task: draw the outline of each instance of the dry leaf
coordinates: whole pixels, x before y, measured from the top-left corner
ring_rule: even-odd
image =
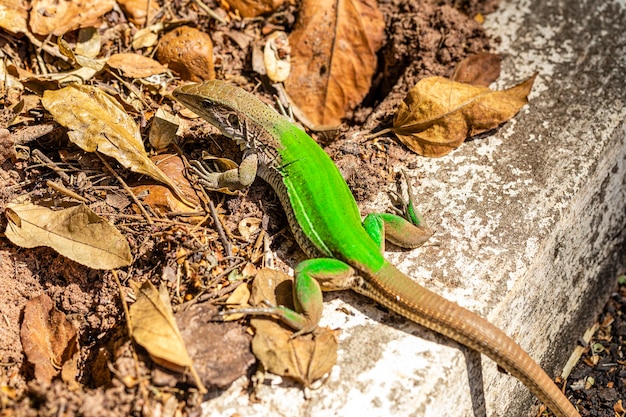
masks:
[[[231,294],[227,299],[226,303],[231,309],[244,308],[250,307],[249,302],[251,296],[249,286],[245,283],[238,286]],[[223,321],[231,321],[238,320],[244,317],[244,314],[239,314],[235,313],[223,316]]]
[[[34,367],[35,378],[40,383],[49,385],[52,380],[61,370],[66,362],[71,359],[75,361],[78,350],[78,342],[76,329],[63,312],[56,309],[51,299],[47,295],[43,294],[28,301],[25,305],[20,333],[21,342],[27,359]]]
[[[376,52],[382,44],[385,26],[382,14],[378,8],[375,0],[304,0],[301,5],[299,17],[295,29],[289,37],[289,42],[292,52],[292,64],[291,73],[285,84],[286,91],[296,105],[313,124],[321,126],[337,126],[347,112],[358,106],[370,89],[371,81],[377,66]]]
[[[255,17],[272,12],[285,2],[282,0],[224,0],[230,7],[235,9],[244,17]]]
[[[288,78],[291,68],[290,62],[291,50],[289,46],[287,34],[281,31],[275,31],[267,39],[264,49],[264,65],[267,76],[274,82],[283,82]]]
[[[245,241],[249,241],[252,235],[256,233],[260,230],[261,226],[262,220],[258,218],[248,217],[241,220],[238,224],[238,230],[241,236]]]
[[[493,91],[486,87],[475,86],[455,82],[442,77],[429,77],[421,80],[411,89],[396,113],[392,130],[405,145],[418,154],[426,156],[437,157],[445,155],[462,144],[466,138],[495,128],[511,118],[528,102],[527,97],[531,89],[536,75],[509,89],[502,91]]]
[[[110,67],[118,69],[122,72],[124,76],[135,78],[143,78],[163,73],[167,71],[167,68],[155,60],[138,54],[128,53],[119,53],[111,55],[107,61],[107,63]]]
[[[0,164],[4,163],[8,159],[16,160],[17,154],[15,148],[15,139],[8,129],[0,128]]]
[[[169,146],[171,142],[173,142],[176,136],[176,133],[180,125],[180,121],[178,117],[168,112],[161,107],[156,112],[151,124],[149,135],[149,141],[153,148],[157,150],[163,149]]]
[[[293,378],[307,386],[328,373],[336,363],[338,342],[335,331],[325,328],[318,328],[315,333],[293,337],[293,331],[278,323],[275,319],[263,317],[256,317],[251,320],[251,325],[256,329],[252,344],[253,352],[267,370],[276,374]],[[265,300],[276,305],[285,305],[293,309],[292,278],[279,271],[267,269],[260,269],[253,283],[251,304],[258,305]]]
[[[209,35],[197,29],[185,26],[181,26],[165,34],[158,44],[156,55],[158,60],[180,75],[182,79],[197,82],[208,80],[215,79],[215,74],[213,56],[213,47],[211,39]]]
[[[118,230],[99,217],[85,205],[81,205],[58,211],[32,204],[9,203],[5,211],[8,221],[5,236],[16,245],[27,248],[42,246],[50,247],[62,255],[79,263],[95,269],[114,269],[130,265],[132,257],[128,243]]]
[[[28,15],[28,8],[27,3],[23,0],[0,0],[0,28],[4,29],[14,34],[21,33],[28,33],[27,19]]]
[[[101,17],[105,14],[112,10],[116,0],[33,0],[31,8],[30,19],[30,25],[34,33],[45,36],[51,34],[59,36],[76,29],[92,26],[98,26]]]
[[[173,194],[169,188],[159,184],[147,184],[131,187],[134,194],[141,197],[142,201],[147,204],[156,211],[163,214],[174,212],[190,213],[196,211],[196,209],[184,204]],[[195,205],[200,204],[192,185],[184,175],[185,169],[183,161],[178,155],[166,154],[160,154],[150,158],[176,185]]]
[[[131,305],[129,310],[133,339],[148,352],[154,362],[168,369],[180,372],[190,371],[193,376],[200,391],[206,393],[206,389],[195,373],[192,360],[189,355],[175,320],[173,314],[166,288],[163,285],[159,291],[147,280],[141,287],[136,290],[137,296],[136,302]]]
[[[114,158],[125,167],[137,173],[147,175],[171,188],[185,204],[193,205],[167,176],[148,158],[137,126],[133,119],[126,113],[118,101],[98,88],[81,85],[71,85],[59,90],[46,90],[42,99],[42,104],[52,115],[57,122],[71,130],[68,134],[70,140],[86,151],[91,152],[97,151]]]
[[[150,8],[150,16],[153,17],[159,12],[160,8],[158,2],[147,0],[117,0],[118,3],[131,22],[132,22],[138,27],[144,26],[147,17],[148,5]]]
[[[499,78],[501,67],[501,55],[483,52],[469,56],[459,63],[452,76],[452,80],[457,82],[481,86],[487,87],[493,82]]]

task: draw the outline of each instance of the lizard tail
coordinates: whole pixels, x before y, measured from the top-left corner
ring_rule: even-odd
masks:
[[[523,383],[558,417],[580,417],[579,413],[546,373],[520,346],[502,331],[480,316],[436,294],[421,286],[387,262],[382,268],[375,273],[375,279],[363,280],[355,290],[413,321],[423,326],[450,338],[487,356]]]

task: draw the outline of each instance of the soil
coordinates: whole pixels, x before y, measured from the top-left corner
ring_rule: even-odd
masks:
[[[256,233],[248,240],[239,238],[238,226],[243,219],[261,218],[261,228],[272,237],[272,245],[286,247],[288,253],[300,253],[286,229],[279,203],[267,185],[257,181],[246,194],[230,197],[211,195],[232,246],[232,256],[227,257],[224,240],[216,231],[211,217],[202,228],[191,225],[187,217],[174,217],[149,224],[134,211],[132,204],[109,205],[111,195],[123,198],[123,191],[97,158],[86,155],[69,144],[63,130],[52,124],[41,109],[35,124],[45,127],[19,126],[9,129],[30,151],[38,149],[75,179],[74,190],[92,200],[91,207],[118,227],[130,242],[134,263],[118,273],[121,286],[110,271],[96,271],[71,261],[48,248],[22,249],[1,236],[0,241],[0,416],[120,416],[145,414],[194,415],[202,398],[190,379],[155,365],[145,351],[132,345],[127,336],[122,298],[132,299],[131,281],[166,283],[179,323],[195,330],[182,334],[194,355],[213,365],[198,371],[213,397],[240,375],[251,375],[255,367],[244,325],[212,322],[216,308],[237,286],[237,280],[248,265],[261,264]],[[451,76],[455,66],[467,55],[487,51],[497,39],[489,39],[476,18],[493,10],[498,1],[456,1],[380,0],[386,23],[386,42],[379,53],[380,71],[365,102],[347,119],[336,137],[316,136],[341,169],[360,204],[394,181],[393,162],[408,160],[409,151],[393,140],[348,142],[351,132],[389,124],[399,102],[418,80],[429,75]],[[570,377],[566,393],[578,403],[584,416],[612,416],[624,413],[618,398],[624,397],[626,370],[622,349],[626,332],[626,286],[620,285],[599,318],[600,327]],[[25,358],[20,333],[26,302],[45,293],[78,329],[80,350],[75,379],[56,378],[49,384],[35,379],[33,365]],[[186,19],[213,37],[217,78],[236,78],[249,90],[266,85],[251,69],[250,54],[233,40],[235,31],[259,36],[268,28],[290,31],[298,14],[296,7],[286,3],[278,12],[261,19],[237,20],[223,26],[197,12],[191,1],[178,0],[171,3],[161,16],[162,20]],[[24,194],[50,205],[62,205],[71,201],[46,187],[46,180],[59,181],[56,173],[33,158],[13,157],[0,165],[0,207]],[[199,156],[197,148],[239,159],[237,149],[217,149],[215,142],[206,139],[209,129],[199,121],[187,133],[181,147],[192,158]],[[31,65],[28,39],[2,34],[0,46],[7,55]],[[107,44],[110,53],[127,51],[131,40],[119,28],[107,33],[120,39]],[[115,11],[106,16],[106,23],[129,28],[123,15]],[[215,335],[202,346],[194,345],[194,333]],[[256,90],[271,100],[272,94],[261,87]],[[211,9],[219,8],[216,1],[204,1]],[[0,227],[4,231],[7,221],[2,217]],[[205,317],[194,325],[193,317]],[[122,173],[131,183],[134,176]],[[100,83],[115,82],[104,77]]]

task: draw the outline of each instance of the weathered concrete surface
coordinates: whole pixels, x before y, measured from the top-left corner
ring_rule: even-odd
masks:
[[[408,252],[391,252],[388,257],[408,274],[431,289],[488,318],[519,342],[552,375],[556,374],[614,285],[615,271],[621,261],[618,250],[624,247],[626,216],[626,83],[626,2],[597,0],[582,2],[530,0],[503,3],[499,11],[488,17],[487,26],[503,39],[499,50],[506,54],[500,88],[512,85],[539,70],[530,105],[493,136],[472,141],[441,160],[416,158],[419,195],[425,196],[421,209],[436,229],[435,245]],[[299,388],[283,384],[261,386],[253,404],[240,383],[203,405],[204,416],[489,416],[527,416],[532,399],[526,388],[511,377],[498,373],[494,364],[485,358],[481,365],[474,354],[395,315],[382,312],[371,301],[355,295],[344,293],[327,295],[324,324],[341,329],[339,362],[324,385],[306,399]]]

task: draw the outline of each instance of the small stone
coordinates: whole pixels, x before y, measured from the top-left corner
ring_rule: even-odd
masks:
[[[212,53],[213,49],[212,41],[209,35],[197,29],[184,26],[182,26],[166,34],[159,43],[156,55],[159,62],[166,65],[173,71],[180,75],[182,79],[197,82],[208,80],[215,79],[215,73]]]

